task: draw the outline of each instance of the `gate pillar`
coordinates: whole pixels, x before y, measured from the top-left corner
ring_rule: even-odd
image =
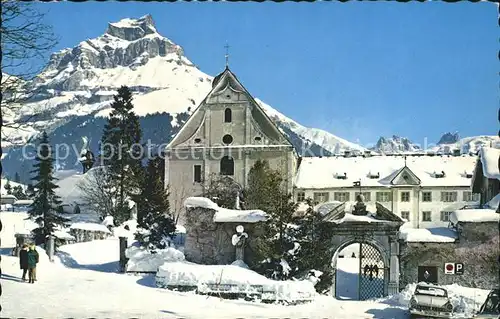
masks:
[[[388,294],[391,295],[399,293],[399,257],[398,259],[399,251],[399,244],[397,240],[396,241],[396,236],[390,236],[390,270],[388,286]]]

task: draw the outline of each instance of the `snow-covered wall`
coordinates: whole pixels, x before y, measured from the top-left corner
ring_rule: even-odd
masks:
[[[215,222],[214,218],[216,211],[212,209],[201,207],[187,207],[186,212],[186,221],[184,225],[186,229],[186,237],[184,249],[186,260],[197,263],[206,264],[231,264],[235,259],[235,248],[231,242],[231,238],[236,232],[236,226],[242,225],[249,236],[245,250],[245,262],[249,265],[253,265],[253,249],[255,245],[255,240],[262,231],[262,223],[258,222]]]

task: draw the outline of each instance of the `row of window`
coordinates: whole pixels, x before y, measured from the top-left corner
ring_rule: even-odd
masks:
[[[458,197],[458,191],[442,191],[440,201],[443,202],[456,202]],[[320,203],[329,201],[329,192],[313,192],[313,200]],[[392,192],[376,192],[376,201],[381,202],[390,202],[392,199]],[[479,201],[479,194],[476,194],[469,191],[464,191],[462,199],[465,202]],[[334,192],[334,196],[333,200],[344,202],[350,200],[350,192]],[[400,202],[410,202],[410,191],[404,191],[400,193]],[[428,191],[422,193],[422,202],[432,202],[432,192]],[[301,202],[305,201],[305,192],[297,192],[297,201]],[[361,192],[366,202],[372,201],[371,196],[371,192]],[[355,198],[361,193],[357,192],[355,194]]]
[[[421,221],[424,222],[432,222],[432,212],[430,211],[422,211],[421,217]],[[440,214],[440,221],[445,222],[449,222],[451,213],[453,212],[449,211],[441,211]],[[401,211],[401,216],[402,218],[408,220],[406,221],[410,221],[410,212],[408,211]]]

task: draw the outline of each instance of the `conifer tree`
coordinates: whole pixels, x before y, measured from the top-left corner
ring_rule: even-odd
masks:
[[[16,186],[15,186],[12,191],[12,195],[13,195],[19,200],[23,200],[27,199],[27,195],[25,193],[23,189],[20,185]]]
[[[158,157],[150,159],[144,173],[144,177],[142,180],[141,193],[137,198],[137,211],[138,231],[135,238],[140,242],[142,246],[151,250],[162,249],[167,246],[166,238],[174,236],[176,227],[173,219],[170,214],[170,208],[168,199],[168,195],[163,186],[161,171],[161,167],[162,158]]]
[[[53,161],[52,152],[46,132],[43,132],[34,165],[35,169],[30,173],[37,173],[32,179],[35,183],[34,200],[28,212],[30,217],[40,226],[33,231],[35,235],[35,242],[38,244],[44,243],[48,235],[52,234],[56,226],[64,224],[64,219],[56,213],[60,206],[61,202],[54,190],[59,187],[54,183],[53,170]]]
[[[316,284],[317,291],[321,293],[330,288],[332,283],[331,258],[331,254],[327,253],[331,247],[330,238],[333,230],[330,224],[322,221],[322,215],[313,209],[314,203],[311,198],[307,198],[306,203],[308,207],[303,217],[299,218],[296,222],[296,226],[294,234],[298,244],[298,248],[296,254],[296,258],[297,274],[303,276],[312,270],[318,270],[322,273],[319,277],[319,281]]]
[[[20,183],[20,176],[18,172],[16,172],[15,175],[14,180],[16,183]]]
[[[257,238],[257,249],[256,253],[259,263],[255,266],[255,270],[268,277],[279,280],[284,280],[290,278],[295,271],[293,249],[295,247],[291,226],[298,205],[293,200],[292,195],[288,193],[284,187],[282,174],[279,171],[271,169],[267,161],[257,161],[251,169],[249,173],[248,182],[248,187],[245,192],[245,201],[247,209],[260,209],[264,211],[268,214],[268,218],[265,222],[263,236]]]
[[[133,112],[132,94],[128,87],[123,86],[118,89],[118,93],[113,97],[114,101],[111,105],[112,109],[101,140],[101,154],[103,163],[106,167],[106,173],[104,177],[108,188],[112,194],[114,206],[110,213],[114,218],[114,222],[118,225],[130,218],[130,209],[128,203],[130,196],[137,195],[140,182],[140,177],[142,166],[143,150],[140,145],[142,133],[137,115]]]
[[[4,188],[9,196],[10,195],[12,194],[12,187],[8,178],[7,177],[6,184],[5,183]]]

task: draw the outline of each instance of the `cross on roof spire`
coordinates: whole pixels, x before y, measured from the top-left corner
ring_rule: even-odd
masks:
[[[229,55],[229,50],[230,46],[226,43],[226,45],[224,47],[226,50],[225,58],[226,62],[226,68],[228,67]]]

